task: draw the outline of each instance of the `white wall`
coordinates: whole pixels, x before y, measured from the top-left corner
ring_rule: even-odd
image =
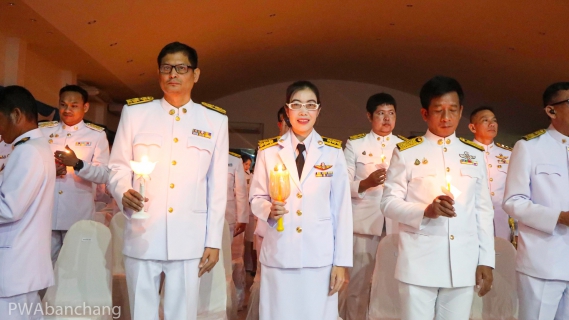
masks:
[[[406,136],[414,132],[424,132],[427,124],[421,119],[419,97],[396,90],[371,84],[336,80],[313,80],[319,89],[323,108],[316,125],[316,130],[322,135],[345,141],[351,135],[370,131],[370,125],[366,117],[365,103],[372,94],[383,92],[391,94],[397,100],[397,122],[394,132]],[[211,102],[216,105],[227,110],[230,122],[255,122],[264,124],[264,138],[272,137],[278,135],[276,112],[285,102],[286,87],[292,82],[286,82],[252,89],[217,99]],[[235,148],[241,147],[253,148],[257,145],[255,141],[248,141],[248,145],[241,139],[237,141],[230,141],[230,147]],[[470,132],[467,127],[468,121],[464,116],[457,131],[457,135],[471,136]]]

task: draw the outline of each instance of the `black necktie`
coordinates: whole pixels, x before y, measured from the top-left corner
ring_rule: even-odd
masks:
[[[296,159],[296,164],[298,172],[299,179],[301,178],[302,172],[304,166],[305,160],[303,153],[306,149],[306,147],[304,144],[300,144],[300,142],[297,146],[297,149],[299,153]]]

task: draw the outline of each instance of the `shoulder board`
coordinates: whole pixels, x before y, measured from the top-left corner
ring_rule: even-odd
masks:
[[[485,151],[484,147],[483,147],[478,144],[477,144],[474,142],[461,137],[458,139],[465,144],[466,144],[477,149],[481,151]]]
[[[208,103],[202,102],[201,105],[209,109],[217,112],[221,114],[226,115],[226,110],[223,109],[219,107]]]
[[[85,123],[85,125],[89,128],[98,132],[102,132],[106,129],[105,128],[92,123]]]
[[[279,141],[280,137],[281,136],[277,136],[272,138],[260,140],[258,143],[259,150],[263,150],[270,147],[277,145]]]
[[[349,140],[355,140],[363,138],[368,134],[366,133],[363,133],[359,134],[353,135],[349,137]]]
[[[128,106],[131,106],[144,103],[150,102],[154,100],[155,99],[151,96],[145,96],[147,97],[143,97],[128,99],[126,101]]]
[[[24,137],[26,138],[23,138],[14,144],[13,148],[14,146],[14,148],[21,144],[22,144],[30,140],[30,138],[28,137]]]
[[[546,129],[541,129],[539,130],[524,136],[521,138],[527,141],[531,140],[540,136],[546,133]]]
[[[409,149],[423,143],[424,139],[421,137],[417,137],[415,138],[406,140],[397,144],[397,146],[400,151],[405,151],[403,150]]]
[[[47,122],[42,122],[38,124],[38,127],[41,128],[49,128],[57,126],[59,122],[57,121],[49,121]]]
[[[336,148],[341,149],[342,147],[342,141],[340,140],[330,138],[326,137],[322,137],[322,139],[325,145]]]
[[[401,135],[396,135],[398,138],[404,141],[410,140],[409,139]]]
[[[510,151],[511,151],[514,149],[510,147],[497,142],[495,142],[495,145],[500,148]]]
[[[241,155],[238,154],[233,152],[229,151],[229,153],[232,157],[233,156],[237,158],[241,158]]]

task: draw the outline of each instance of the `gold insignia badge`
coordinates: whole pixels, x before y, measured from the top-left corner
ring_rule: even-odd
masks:
[[[363,150],[362,155],[366,155],[366,151],[364,151]]]
[[[316,165],[313,167],[319,170],[326,170],[330,169],[333,165],[326,165],[323,161],[321,164],[317,165]]]
[[[478,164],[478,162],[474,160],[477,157],[472,155],[471,155],[466,151],[465,150],[464,154],[460,154],[458,155],[462,158],[460,161],[461,164],[472,165],[477,166]]]
[[[416,165],[420,165],[421,163],[419,159],[416,159],[414,163]]]
[[[498,159],[498,163],[503,164],[509,164],[509,160],[508,158],[510,157],[506,156],[505,156],[501,154],[499,154],[499,155],[495,157]]]
[[[428,160],[425,158],[423,158],[422,163],[424,164],[428,164]]]

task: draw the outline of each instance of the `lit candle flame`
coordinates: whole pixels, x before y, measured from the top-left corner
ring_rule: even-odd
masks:
[[[382,154],[381,157],[381,162],[384,163],[385,163],[385,158],[386,158],[384,154]]]
[[[451,191],[451,182],[452,178],[451,175],[446,175],[447,186],[447,190],[450,191]]]

